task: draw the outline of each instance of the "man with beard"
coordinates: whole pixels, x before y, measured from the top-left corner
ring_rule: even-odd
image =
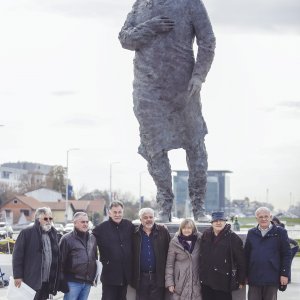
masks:
[[[133,280],[132,285],[136,290],[137,300],[163,300],[165,293],[165,269],[170,239],[170,235],[168,231],[164,226],[156,224],[154,221],[154,211],[150,208],[144,208],[139,211],[139,214],[141,225],[136,228],[133,238]]]
[[[51,209],[47,207],[37,208],[35,215],[35,221],[33,225],[21,231],[16,241],[14,248],[12,261],[14,282],[16,287],[21,287],[22,281],[36,291],[36,294],[34,300],[41,300],[48,299],[50,295],[55,295],[57,291],[58,287],[59,261],[58,234],[56,230],[52,225],[52,221],[53,219]]]

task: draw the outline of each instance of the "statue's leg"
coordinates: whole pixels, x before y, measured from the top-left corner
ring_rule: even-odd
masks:
[[[189,194],[191,201],[192,208],[195,221],[206,221],[204,202],[206,190],[207,178],[207,154],[204,142],[204,139],[200,144],[195,147],[190,148],[186,150],[186,158],[189,171],[189,177],[188,182],[189,190]]]
[[[159,209],[158,221],[167,222],[171,221],[171,212],[173,203],[174,195],[172,191],[172,186],[171,167],[169,161],[167,151],[163,151],[150,158],[147,159],[148,163],[148,168],[149,172],[153,179],[156,185],[157,189],[157,195],[156,197]]]

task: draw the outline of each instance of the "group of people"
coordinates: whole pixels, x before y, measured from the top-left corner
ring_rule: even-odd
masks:
[[[274,224],[269,209],[265,207],[258,208],[255,213],[258,225],[249,230],[244,247],[241,238],[232,231],[223,212],[212,213],[211,225],[201,235],[192,219],[183,219],[177,232],[172,239],[165,225],[155,223],[153,208],[143,208],[139,211],[140,225],[135,227],[132,222],[123,218],[124,207],[122,202],[114,201],[109,205],[109,219],[96,226],[91,233],[88,226],[88,215],[84,212],[74,213],[74,231],[63,235],[61,240],[52,224],[53,217],[50,209],[45,207],[36,209],[34,225],[22,230],[17,239],[13,253],[13,273],[15,284],[18,288],[24,282],[36,291],[35,300],[48,299],[58,291],[64,292],[64,300],[87,300],[91,286],[96,282],[99,271],[97,246],[102,266],[101,276],[102,288],[102,300],[125,300],[129,284],[136,290],[136,300],[163,300],[167,297],[176,300],[232,300],[232,290],[241,288],[247,283],[249,287],[248,300],[276,300],[279,286],[286,286],[289,280],[291,261],[291,252],[287,232],[283,227]]]

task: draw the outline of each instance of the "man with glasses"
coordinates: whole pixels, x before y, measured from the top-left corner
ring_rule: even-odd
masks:
[[[118,201],[112,201],[109,206],[109,220],[105,221],[94,228],[93,233],[95,235],[100,254],[100,260],[103,266],[101,275],[102,289],[102,300],[126,300],[127,288],[128,284],[131,282],[132,270],[132,237],[134,230],[134,226],[131,221],[124,219],[123,216],[124,207],[122,202]]]
[[[287,232],[284,228],[275,226],[271,221],[272,217],[269,209],[265,207],[261,207],[256,210],[255,214],[258,224],[257,226],[249,230],[246,239],[245,248],[247,263],[247,272],[249,288],[248,293],[248,300],[276,300],[278,288],[281,290],[285,290],[290,272],[291,256],[291,252],[289,244]]]
[[[12,262],[14,282],[16,287],[21,287],[22,281],[36,291],[36,294],[34,300],[41,300],[48,299],[50,295],[55,295],[58,289],[59,261],[59,256],[58,237],[56,229],[52,225],[52,221],[53,219],[51,209],[47,207],[37,208],[35,215],[35,221],[33,225],[21,231],[16,241],[13,253]]]
[[[59,245],[60,249],[61,267],[64,281],[67,282],[68,286],[69,292],[64,294],[64,300],[84,300],[88,299],[91,286],[93,284],[95,277],[97,268],[96,264],[97,254],[96,238],[89,232],[89,225],[88,227],[89,220],[87,214],[84,212],[76,212],[73,217],[74,227],[73,231],[64,235],[61,239]]]

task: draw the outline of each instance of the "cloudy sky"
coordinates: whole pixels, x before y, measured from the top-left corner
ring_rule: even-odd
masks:
[[[139,142],[137,122],[132,111],[132,52],[122,49],[116,37],[133,3],[129,0],[0,0],[0,125],[0,137],[1,141],[0,162],[30,161],[48,164],[66,164],[66,153],[69,148],[81,148],[69,154],[69,171],[75,190],[86,189],[109,189],[110,163],[120,162],[112,165],[112,188],[128,191],[138,196],[140,173],[142,180],[142,195],[151,196],[155,194],[155,187],[146,171],[146,162],[136,153]],[[300,201],[300,138],[299,134],[300,122],[299,72],[300,60],[300,0],[204,0],[211,19],[217,40],[217,46],[215,60],[202,91],[203,112],[210,131],[206,141],[209,157],[209,169],[231,169],[231,199],[242,198],[248,196],[251,200],[270,201],[278,208],[286,208],[289,204]],[[170,153],[172,169],[186,169],[184,151],[177,150]]]

